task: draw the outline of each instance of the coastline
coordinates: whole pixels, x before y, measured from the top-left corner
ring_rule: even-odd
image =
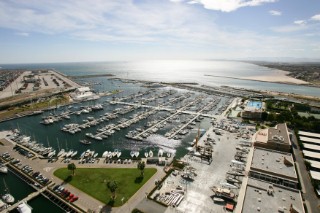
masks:
[[[246,80],[262,82],[277,83],[281,84],[296,85],[300,85],[314,87],[319,87],[317,86],[305,81],[293,78],[289,76],[288,75],[289,72],[287,71],[278,70],[278,71],[268,75],[251,76],[245,77],[237,77],[225,76],[215,75],[205,74],[204,76],[214,77],[223,78],[235,79],[240,80]]]

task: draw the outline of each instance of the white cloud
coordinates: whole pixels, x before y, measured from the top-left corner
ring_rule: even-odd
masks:
[[[188,4],[198,4],[200,3],[194,0],[191,1],[189,1]]]
[[[282,12],[281,11],[271,10],[270,9],[269,13],[274,16],[281,16],[282,14]]]
[[[304,20],[297,20],[293,22],[294,24],[299,25],[305,25],[308,23]]]
[[[25,32],[17,32],[19,33],[15,33],[15,35],[27,37],[29,36],[29,33]]]
[[[320,21],[320,14],[318,14],[313,16],[309,19],[315,21]]]
[[[302,24],[296,24],[294,25],[288,25],[276,27],[271,28],[274,32],[287,33],[295,32],[305,30],[309,28],[306,25]]]
[[[276,0],[194,0],[190,1],[194,4],[194,3],[198,3],[203,5],[205,9],[214,10],[225,12],[231,12],[236,10],[242,7],[257,6],[261,5],[265,3],[272,3],[278,1]]]
[[[297,49],[306,47],[307,41],[282,34],[277,36],[262,34],[252,31],[245,31],[241,28],[234,27],[226,28],[217,26],[215,22],[215,13],[202,12],[197,8],[187,4],[190,0],[185,0],[181,3],[177,0],[173,3],[169,1],[140,1],[128,0],[116,1],[94,0],[90,1],[84,0],[75,1],[71,0],[58,1],[44,0],[28,0],[28,2],[17,0],[0,1],[0,28],[13,30],[17,32],[39,33],[52,35],[51,40],[56,35],[75,41],[80,41],[78,46],[84,45],[91,46],[88,41],[94,41],[101,42],[96,46],[112,47],[127,55],[126,50],[131,48],[132,52],[150,48],[150,52],[158,52],[152,47],[161,48],[170,58],[171,50],[176,48],[178,55],[202,55],[207,58],[214,57],[220,58],[239,57],[245,52],[256,56],[283,55],[288,51],[288,47]],[[215,1],[216,3],[209,1],[192,0],[196,3],[213,7],[220,2],[221,6],[216,8],[221,11],[232,11],[245,6],[255,6],[276,0],[249,0]],[[273,30],[280,32],[291,32],[304,29],[310,26],[293,25],[281,27]],[[103,49],[99,55],[103,55],[103,51],[108,51],[108,47]],[[229,1],[230,6],[226,6]]]

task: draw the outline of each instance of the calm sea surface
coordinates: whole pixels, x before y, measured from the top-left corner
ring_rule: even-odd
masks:
[[[194,82],[211,86],[219,86],[223,85],[244,88],[260,90],[265,90],[285,92],[316,96],[320,97],[320,89],[310,87],[294,85],[289,85],[274,83],[262,82],[216,77],[210,77],[204,75],[212,75],[232,77],[245,77],[263,75],[271,75],[276,71],[271,69],[248,63],[231,61],[197,60],[157,60],[153,61],[113,62],[60,63],[40,64],[22,64],[0,65],[3,68],[27,68],[31,69],[44,68],[53,68],[68,75],[102,74],[110,73],[123,78],[143,80],[173,82]]]

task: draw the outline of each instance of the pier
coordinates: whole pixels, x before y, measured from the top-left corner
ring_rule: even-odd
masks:
[[[141,132],[131,138],[138,140],[140,139],[142,135],[149,132],[159,125],[160,125],[175,116],[182,113],[185,114],[196,115],[191,119],[184,125],[176,131],[169,136],[168,138],[172,138],[182,130],[187,127],[190,123],[197,119],[200,116],[212,118],[218,117],[216,116],[211,114],[201,113],[205,110],[210,108],[216,104],[217,103],[213,102],[205,106],[200,110],[197,112],[187,111],[186,109],[190,106],[194,105],[196,103],[201,101],[204,97],[200,96],[193,101],[183,106],[179,109],[175,110],[170,108],[164,107],[163,106],[163,105],[156,106],[144,105],[132,103],[115,101],[112,101],[113,104],[120,104],[139,107],[150,108],[155,109],[152,111],[166,111],[173,112],[175,113],[169,116],[157,123],[148,128],[142,132]],[[173,99],[171,102],[174,101]],[[101,135],[103,134],[102,132]]]
[[[34,189],[37,191],[33,192],[26,197],[10,206],[6,209],[1,212],[10,212],[18,207],[18,205],[22,202],[27,202],[35,198],[40,195],[44,196],[45,197],[57,205],[65,211],[68,212],[76,213],[80,212],[84,212],[83,210],[73,204],[62,198],[54,192],[52,191],[51,186],[52,188],[55,184],[50,181],[44,186],[39,182],[27,174],[22,172],[17,168],[9,162],[5,162],[11,172],[24,181]]]
[[[25,198],[18,202],[17,202],[14,204],[8,207],[4,212],[9,212],[17,208],[20,203],[23,202],[27,202],[31,200],[41,194],[46,190],[47,190],[47,186],[46,186],[42,188],[37,190],[37,191],[30,194]]]

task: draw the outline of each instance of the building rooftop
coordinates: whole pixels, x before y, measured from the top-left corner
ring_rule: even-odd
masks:
[[[279,124],[274,127],[271,127],[267,129],[261,129],[258,131],[256,133],[254,137],[254,142],[262,143],[266,143],[271,142],[282,144],[291,145],[291,143],[287,129],[287,127],[285,123],[281,123],[283,124]]]
[[[311,138],[302,136],[299,137],[301,141],[309,143],[319,144],[320,146],[320,139]]]
[[[319,151],[320,149],[320,143],[319,145],[315,145],[306,143],[303,143],[303,147],[306,149],[317,151]]]
[[[320,159],[320,153],[319,152],[315,152],[304,150],[303,149],[303,153],[305,157],[315,158],[316,159]]]
[[[262,143],[267,143],[268,139],[268,129],[262,129],[258,131],[255,136],[255,141]]]
[[[292,206],[297,212],[304,213],[304,209],[300,192],[297,190],[291,190],[273,185],[271,185],[268,183],[250,178],[249,178],[242,210],[243,213],[252,212],[279,212],[290,213],[290,207]],[[268,194],[268,189],[273,192]]]
[[[320,180],[320,172],[316,171],[310,170],[310,172],[312,179],[319,180]]]
[[[268,128],[268,141],[272,141],[274,142],[286,144],[291,144],[289,137],[287,128],[286,123],[281,123],[283,124],[278,124],[274,127],[272,127]]]
[[[309,160],[308,160],[311,164],[311,166],[315,168],[320,169],[320,162],[319,161]]]
[[[259,172],[264,172],[272,175],[289,177],[291,179],[297,179],[297,175],[295,171],[294,162],[291,154],[289,153],[285,153],[264,149],[256,148],[254,151],[251,166],[251,170],[255,171],[259,170]]]
[[[320,134],[316,133],[307,132],[303,131],[299,131],[298,134],[301,135],[307,136],[311,137],[320,138]]]

